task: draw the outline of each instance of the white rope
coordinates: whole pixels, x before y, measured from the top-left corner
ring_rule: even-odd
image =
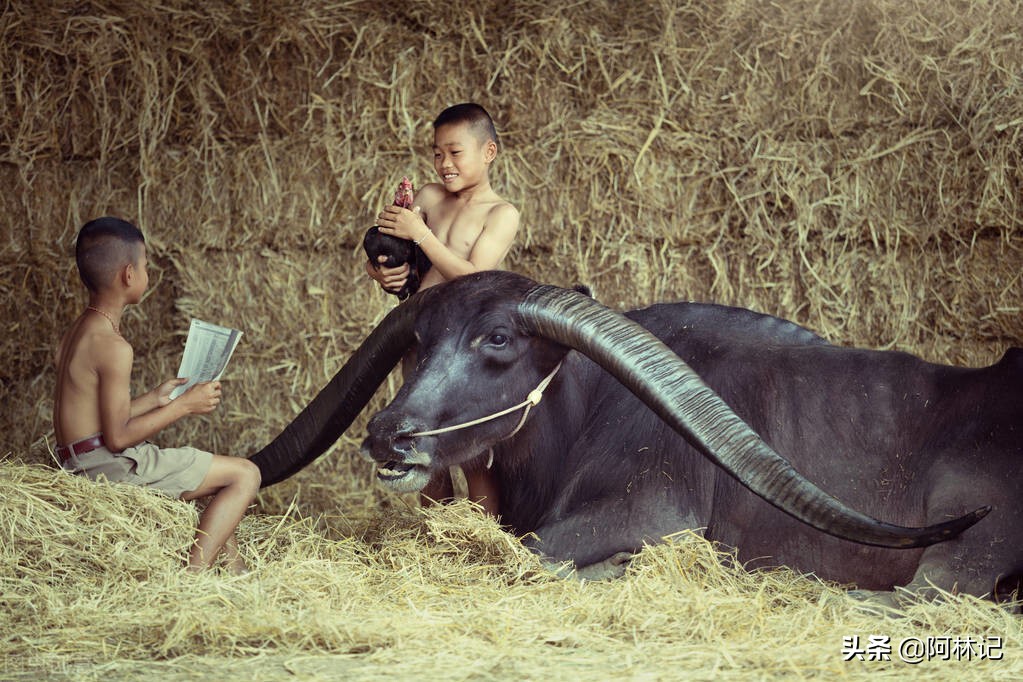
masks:
[[[524,424],[529,411],[541,401],[543,393],[561,366],[560,362],[527,397],[524,401],[514,406],[493,414],[470,421],[455,425],[431,430],[418,432],[410,434],[411,437],[436,435],[474,426],[506,415],[520,409],[525,408],[521,419],[515,429],[503,438],[508,438],[518,432]]]

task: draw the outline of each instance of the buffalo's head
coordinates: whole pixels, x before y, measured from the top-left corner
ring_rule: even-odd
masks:
[[[420,309],[414,325],[416,344],[409,352],[404,383],[394,400],[370,420],[362,453],[378,465],[377,476],[387,487],[404,492],[422,489],[433,473],[446,471],[450,465],[461,464],[476,457],[517,429],[527,407],[516,409],[556,367],[568,348],[535,334],[523,324],[518,307],[532,283],[519,277],[489,272],[487,279],[497,279],[490,287],[479,287],[480,275],[461,278],[444,285],[445,291]]]

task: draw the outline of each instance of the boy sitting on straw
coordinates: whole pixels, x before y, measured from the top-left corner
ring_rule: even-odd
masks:
[[[483,107],[474,103],[463,103],[444,109],[434,121],[434,167],[442,182],[424,185],[417,194],[412,209],[388,205],[378,217],[377,224],[381,233],[415,241],[433,264],[423,278],[420,290],[468,273],[497,268],[510,250],[519,225],[519,211],[492,189],[489,179],[489,169],[498,152],[497,133],[491,117]],[[466,471],[468,495],[496,517],[499,509],[499,494],[494,477],[487,467],[480,465]],[[387,268],[367,261],[366,272],[387,291],[399,291],[410,271],[407,264],[394,268]],[[426,499],[440,499],[451,496],[452,482],[434,480],[423,490]]]
[[[147,257],[143,234],[132,223],[106,216],[83,225],[76,239],[76,261],[81,279],[89,292],[89,304],[63,337],[56,355],[56,384],[53,419],[58,446],[56,452],[65,470],[94,479],[101,475],[112,481],[151,487],[173,497],[188,500],[213,496],[200,518],[197,536],[189,554],[188,569],[195,571],[208,568],[223,549],[229,571],[242,574],[246,566],[238,553],[234,531],[261,485],[259,468],[246,459],[213,455],[190,447],[161,449],[145,440],[186,415],[210,413],[220,403],[221,387],[218,381],[197,384],[172,402],[168,394],[187,379],[170,379],[134,400],[129,393],[134,349],[120,334],[120,322],[125,305],[139,303],[148,286]]]

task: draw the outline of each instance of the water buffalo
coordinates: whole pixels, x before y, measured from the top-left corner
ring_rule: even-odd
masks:
[[[682,529],[702,529],[705,537],[732,548],[747,566],[783,565],[869,590],[936,588],[999,597],[1016,588],[1023,569],[1023,350],[1013,347],[995,366],[973,369],[930,364],[908,354],[837,347],[791,322],[742,309],[699,303],[661,304],[619,315],[577,291],[540,284],[508,272],[476,273],[418,293],[391,312],[322,391],[274,441],[254,456],[266,486],[284,479],[322,454],[346,429],[402,355],[415,344],[418,364],[392,402],[371,419],[363,452],[378,465],[378,480],[397,491],[415,491],[453,464],[484,465],[490,457],[502,490],[501,521],[551,561],[572,561],[582,574],[613,567],[647,543]],[[547,383],[540,404],[534,388]]]

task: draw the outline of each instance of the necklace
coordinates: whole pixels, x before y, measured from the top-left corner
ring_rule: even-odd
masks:
[[[111,324],[115,333],[120,336],[119,326],[108,313],[98,308],[91,306],[87,306],[87,310],[91,310],[96,312],[106,317]]]

